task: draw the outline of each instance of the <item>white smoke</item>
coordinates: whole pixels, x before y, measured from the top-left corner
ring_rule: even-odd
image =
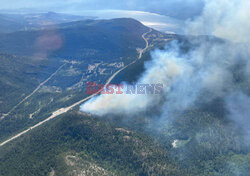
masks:
[[[163,51],[157,50],[152,53],[152,61],[146,64],[146,71],[137,83],[145,83],[149,84],[160,83],[164,83],[164,90],[163,99],[167,99],[163,107],[166,115],[171,111],[180,110],[184,110],[194,104],[197,100],[202,101],[210,101],[217,97],[223,97],[234,90],[233,81],[233,72],[234,66],[240,63],[245,63],[242,67],[244,77],[249,77],[250,73],[249,69],[250,67],[249,57],[250,45],[250,40],[249,36],[250,32],[250,15],[249,8],[250,2],[246,0],[205,0],[206,4],[202,15],[195,20],[187,22],[187,28],[188,34],[198,35],[203,34],[215,35],[226,40],[223,42],[219,41],[197,43],[199,47],[187,53],[181,53],[178,46],[172,44],[172,49]],[[132,114],[144,111],[160,102],[161,98],[155,95],[129,95],[125,94],[121,95],[114,94],[112,95],[102,95],[90,100],[81,106],[81,110],[87,112],[99,115],[112,114]]]
[[[81,111],[88,112],[99,115],[104,115],[109,113],[114,114],[131,114],[140,112],[145,111],[145,109],[154,105],[158,104],[161,98],[161,95],[153,94],[129,94],[123,93],[125,94],[104,94],[100,96],[94,98],[81,106]],[[142,77],[137,83],[137,85],[142,84],[164,84],[164,95],[166,95],[170,88],[172,84],[174,79],[184,73],[185,66],[183,64],[180,60],[176,59],[176,56],[172,53],[168,53],[159,51],[153,52],[153,60],[149,63],[147,63],[146,67],[146,71]],[[128,84],[124,83],[124,87],[133,86]]]
[[[216,80],[217,84],[211,84],[209,80],[207,86],[216,85],[223,88],[219,92],[227,90],[227,92],[225,100],[226,104],[225,108],[227,109],[229,118],[242,127],[242,129],[248,138],[248,140],[250,135],[249,128],[250,117],[249,114],[249,92],[244,93],[247,86],[248,88],[250,73],[250,25],[250,1],[246,0],[205,0],[205,7],[202,15],[193,21],[189,21],[187,31],[195,35],[206,34],[214,35],[224,39],[232,43],[232,45],[221,48],[216,51],[213,51],[213,54],[217,60],[222,60],[226,59],[224,65],[216,64],[219,62],[215,61],[217,73],[221,73],[225,76],[220,76],[220,80]],[[237,65],[241,65],[242,78],[243,76],[246,82],[245,85],[236,87],[231,83],[233,70],[229,68]],[[214,94],[218,93],[218,87],[214,89]],[[227,84],[224,86],[225,78],[228,79]],[[228,67],[224,66],[228,65]]]
[[[240,54],[230,49],[234,46],[226,43],[216,44],[203,43],[200,47],[193,51],[185,54],[181,54],[177,46],[173,45],[171,51],[163,51],[157,50],[152,53],[153,60],[145,65],[146,71],[136,84],[151,84],[164,83],[164,91],[163,96],[156,95],[138,94],[133,95],[127,94],[105,94],[94,98],[81,106],[81,110],[87,112],[99,115],[112,114],[133,114],[145,111],[146,109],[158,104],[162,98],[167,100],[165,104],[165,110],[169,110],[174,111],[178,109],[180,110],[184,110],[192,105],[201,94],[205,92],[209,93],[209,97],[202,97],[203,101],[209,101],[217,97],[221,97],[228,93],[232,87],[233,76],[231,69],[237,62],[236,56]],[[224,55],[222,51],[226,52]]]
[[[193,21],[188,21],[188,32],[192,34],[201,35],[205,34],[214,35],[221,38],[227,39],[234,42],[243,43],[250,43],[249,33],[250,29],[250,24],[249,20],[250,14],[249,10],[250,6],[250,1],[246,0],[205,0],[205,6],[202,15]]]
[[[250,141],[250,128],[249,130],[250,124],[250,107],[249,109],[250,103],[250,97],[245,94],[241,92],[235,92],[231,94],[226,98],[226,106],[229,112],[227,113],[229,113],[228,117],[240,126],[241,129],[243,129],[248,140]]]

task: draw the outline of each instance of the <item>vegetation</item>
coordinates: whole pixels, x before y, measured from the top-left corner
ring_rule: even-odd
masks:
[[[47,175],[53,169],[57,175],[69,175],[70,169],[65,160],[65,156],[74,156],[80,159],[78,165],[83,161],[87,161],[95,164],[116,175],[181,175],[182,173],[167,155],[167,151],[163,147],[159,145],[150,137],[121,128],[112,126],[108,123],[82,115],[75,113],[69,113],[55,119],[51,122],[35,130],[9,145],[0,148],[0,175]],[[83,170],[86,168],[77,168]]]

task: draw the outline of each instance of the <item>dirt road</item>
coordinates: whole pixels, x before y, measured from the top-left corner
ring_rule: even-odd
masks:
[[[49,76],[51,77],[49,77],[44,81],[37,86],[35,90],[24,98],[17,104],[7,113],[1,116],[0,119],[1,120],[7,116],[12,112],[21,104],[29,98],[34,94],[46,83],[55,75],[57,74],[57,73],[66,63],[62,65],[54,72],[54,73]]]

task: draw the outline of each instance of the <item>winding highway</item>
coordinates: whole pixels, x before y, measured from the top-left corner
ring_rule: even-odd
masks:
[[[98,94],[102,91],[102,89],[100,90],[94,94],[91,95],[75,103],[68,107],[59,109],[53,112],[51,116],[50,116],[46,119],[27,129],[4,141],[5,142],[0,143],[0,147],[18,138],[31,130],[40,126],[50,120],[69,111],[70,110],[75,107],[90,99]],[[146,45],[144,49],[140,49],[138,58],[131,63],[122,68],[114,73],[107,81],[104,87],[106,87],[114,78],[114,77],[129,66],[133,64],[137,61],[142,58],[143,53],[148,49],[149,43],[148,45],[148,40],[145,36],[151,32],[153,32],[152,31],[151,27],[150,30],[142,35],[143,40],[145,41]],[[44,84],[56,74],[65,64],[64,64],[54,73],[46,80],[39,85],[31,94],[24,98],[21,102],[16,105],[17,106],[23,102],[31,96]],[[15,106],[14,109],[12,107],[12,111],[16,108]]]

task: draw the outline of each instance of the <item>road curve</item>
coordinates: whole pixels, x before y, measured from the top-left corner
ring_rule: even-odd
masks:
[[[75,103],[68,107],[59,109],[53,112],[51,116],[50,116],[46,119],[27,129],[8,139],[1,143],[0,142],[0,147],[18,138],[26,133],[39,126],[54,118],[67,112],[73,108],[79,105],[93,97],[100,93],[103,90],[99,90],[99,91]],[[136,60],[122,68],[114,73],[107,81],[104,87],[105,87],[112,81],[114,77],[129,66],[133,64],[142,57],[143,53],[148,49],[148,41],[145,37],[148,33],[152,32],[152,31],[151,27],[150,30],[142,35],[142,37],[146,44],[145,48],[140,51],[139,54],[138,58]],[[50,79],[52,77],[49,77],[49,78],[39,85],[38,87],[42,85]],[[52,76],[57,73],[58,70],[64,66],[63,64],[55,73],[50,76],[54,77]],[[33,91],[29,97],[34,94]],[[35,88],[34,92],[36,90]],[[40,88],[36,88],[38,89]]]

